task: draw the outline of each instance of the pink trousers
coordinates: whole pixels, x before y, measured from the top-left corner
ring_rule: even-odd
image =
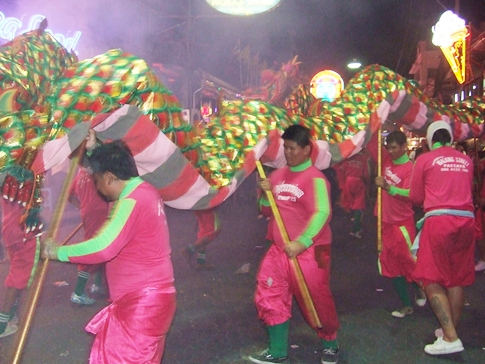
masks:
[[[163,356],[165,340],[175,312],[176,304],[176,293],[162,293],[158,287],[149,287],[128,294],[118,301],[111,304],[97,314],[86,326],[86,331],[96,335],[90,354],[90,364],[110,364],[114,363],[137,364],[160,364]]]
[[[257,286],[255,296],[255,302],[259,316],[267,326],[271,326],[283,323],[291,318],[292,298],[293,294],[306,321],[317,333],[318,337],[328,341],[336,339],[337,331],[340,326],[329,282],[330,274],[330,253],[331,245],[311,246],[297,258],[306,282],[309,292],[322,325],[321,329],[317,328],[314,324],[311,316],[306,308],[288,256],[282,249],[273,244],[264,257],[257,276]]]

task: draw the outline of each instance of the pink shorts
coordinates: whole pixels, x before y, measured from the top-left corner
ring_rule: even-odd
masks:
[[[445,215],[428,217],[425,221],[422,229],[417,257],[417,264],[412,278],[423,287],[433,283],[437,283],[446,288],[472,285],[475,279],[474,263],[475,231],[475,223],[474,218]]]
[[[5,286],[17,289],[25,289],[30,285],[34,276],[40,254],[40,244],[37,238],[32,238],[23,242],[7,246],[6,248],[10,257],[10,266],[8,274],[4,282]]]
[[[366,208],[366,188],[364,183],[362,179],[356,177],[350,176],[346,178],[345,189],[341,192],[345,195],[344,199],[346,202],[349,209],[354,210],[361,210]]]
[[[218,219],[215,211],[211,209],[207,210],[194,210],[197,219],[199,232],[198,230],[197,237],[199,239],[205,238],[212,241],[218,236],[221,230],[221,226],[218,222]]]
[[[86,272],[90,274],[93,274],[99,270],[101,266],[100,264],[79,264],[78,267],[78,271],[81,271]]]
[[[379,256],[380,272],[384,277],[394,278],[400,276],[405,277],[408,282],[412,282],[412,277],[416,264],[415,260],[411,252],[411,247],[416,235],[416,230],[414,220],[410,220],[399,224],[382,223],[382,250]]]
[[[484,227],[485,217],[485,213],[481,208],[477,208],[475,212],[475,239],[478,240],[483,239],[484,235],[483,229]]]

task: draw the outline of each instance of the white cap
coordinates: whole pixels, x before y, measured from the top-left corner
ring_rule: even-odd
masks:
[[[426,139],[428,143],[428,147],[432,150],[432,141],[434,133],[438,130],[443,129],[447,130],[449,132],[451,139],[451,144],[453,141],[453,133],[450,124],[442,120],[441,120],[433,122],[429,125],[427,130]]]

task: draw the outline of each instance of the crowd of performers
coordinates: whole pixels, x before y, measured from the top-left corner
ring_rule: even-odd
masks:
[[[330,171],[321,172],[311,164],[312,143],[309,130],[301,125],[289,126],[282,135],[286,165],[259,181],[261,213],[269,218],[266,239],[271,242],[260,264],[254,298],[259,317],[266,326],[270,342],[264,351],[247,357],[253,363],[288,363],[288,335],[293,296],[310,326],[322,344],[321,364],[338,363],[340,351],[337,335],[340,325],[330,285],[332,233],[330,227],[333,207],[344,209],[351,219],[351,240],[364,237],[363,215],[367,203],[372,203],[375,189],[382,188],[382,246],[379,252],[378,268],[381,275],[390,278],[402,305],[391,313],[393,317],[402,318],[412,314],[414,303],[422,307],[428,302],[438,321],[435,342],[425,346],[424,351],[431,355],[451,354],[465,349],[456,331],[465,300],[463,287],[473,284],[476,271],[485,270],[485,239],[481,228],[485,215],[485,188],[482,165],[477,157],[453,147],[452,131],[448,123],[436,120],[427,130],[427,151],[411,160],[408,155],[406,135],[398,130],[389,133],[382,148],[382,175],[373,179],[379,146],[376,134],[362,152],[333,167],[335,182]],[[156,189],[139,177],[132,154],[125,144],[119,141],[98,145],[94,132],[90,131],[87,141],[86,168],[81,168],[72,188],[70,201],[80,208],[85,233],[83,242],[62,246],[51,239],[40,240],[38,231],[26,231],[20,223],[24,206],[2,198],[2,241],[10,265],[0,306],[0,337],[6,337],[18,331],[16,309],[20,292],[30,285],[41,251],[45,258],[78,264],[78,280],[70,299],[74,304],[87,305],[96,302],[85,290],[90,273],[97,273],[90,293],[108,290],[112,303],[97,314],[85,328],[95,336],[90,356],[90,363],[161,363],[166,336],[175,313],[176,301],[169,234],[163,203]],[[197,240],[183,249],[182,253],[198,270],[213,269],[206,260],[206,248],[221,232],[220,221],[214,209],[196,212],[198,224]],[[475,267],[474,258],[475,240],[479,248],[480,258]],[[416,209],[421,209],[425,216],[416,224]],[[107,287],[103,286],[101,273],[105,269]],[[409,297],[409,285],[414,287],[414,298]],[[279,214],[286,230],[282,230],[278,218]],[[299,272],[305,277],[303,290]],[[335,192],[337,188],[341,191],[338,201]]]

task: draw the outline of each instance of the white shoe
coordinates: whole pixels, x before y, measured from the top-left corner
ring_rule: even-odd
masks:
[[[413,313],[413,308],[409,306],[404,306],[404,307],[398,310],[396,310],[392,312],[392,316],[398,318],[403,318],[407,315],[409,315]]]
[[[481,260],[480,260],[476,263],[475,267],[475,271],[480,271],[485,270],[485,261]]]
[[[415,300],[416,304],[420,307],[424,307],[426,305],[427,301],[427,299],[425,298],[416,298]]]
[[[105,289],[101,286],[94,284],[93,284],[89,287],[89,291],[91,294],[95,294],[102,295],[106,293]]]
[[[70,301],[73,303],[79,305],[92,305],[96,303],[96,300],[91,298],[85,294],[85,293],[80,296],[74,292],[71,294]]]
[[[350,235],[353,237],[360,239],[362,238],[362,234],[361,236],[362,232],[360,231],[356,231],[358,232],[350,232]]]
[[[1,335],[0,333],[0,338],[6,337],[15,333],[18,331],[18,326],[14,324],[10,325],[7,325],[4,332]]]
[[[19,319],[17,315],[15,313],[14,316],[8,321],[8,325],[14,325],[18,324]]]
[[[463,345],[460,339],[458,339],[453,342],[449,342],[445,341],[441,336],[432,344],[426,345],[424,349],[425,352],[431,355],[438,355],[449,354],[463,351],[464,349]]]
[[[420,307],[424,307],[426,305],[427,299],[425,294],[423,290],[419,288],[419,292],[417,292],[415,296],[415,300],[416,304]]]

